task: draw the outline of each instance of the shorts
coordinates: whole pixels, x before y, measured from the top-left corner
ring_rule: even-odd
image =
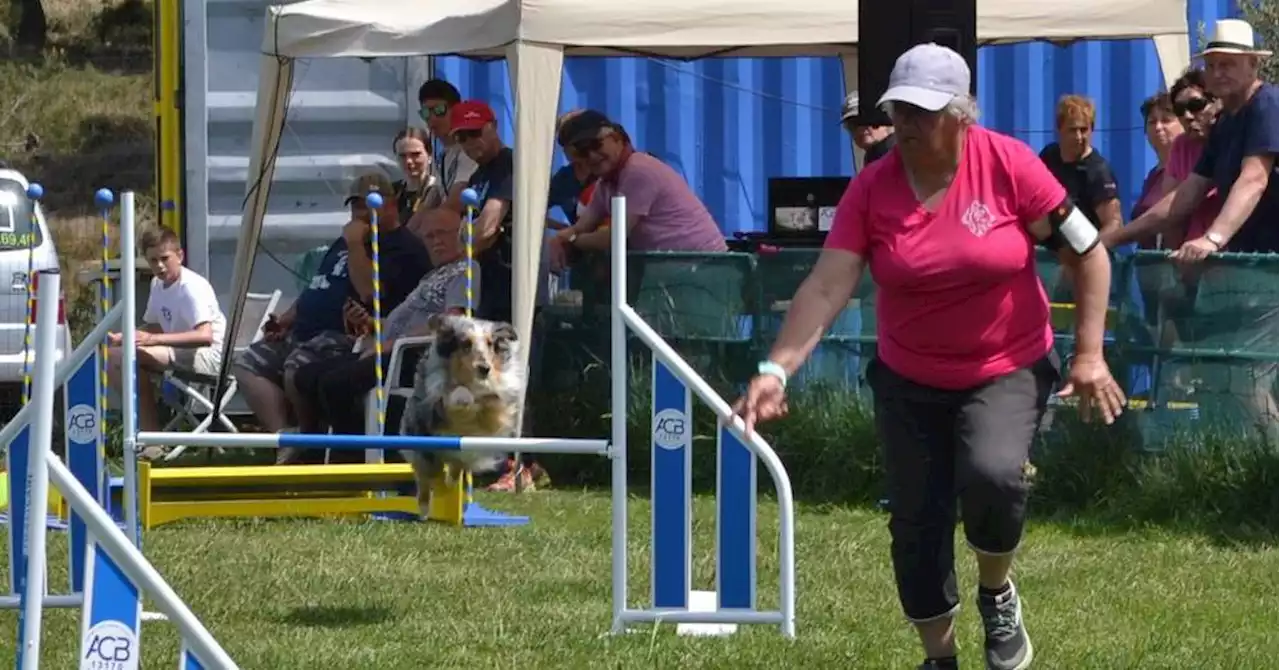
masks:
[[[283,340],[271,341],[263,339],[251,345],[237,356],[234,363],[237,367],[269,380],[283,388],[285,374],[306,365],[326,359],[342,356],[351,353],[355,339],[339,331],[324,331],[310,339],[300,342],[291,335]]]
[[[221,349],[210,346],[194,348],[160,347],[168,350],[168,358],[171,362],[172,367],[181,371],[194,373],[199,375],[214,377],[218,376],[221,370]]]

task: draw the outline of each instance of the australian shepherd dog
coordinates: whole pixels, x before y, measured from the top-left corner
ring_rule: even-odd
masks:
[[[525,380],[523,367],[519,365],[519,338],[511,324],[474,319],[460,316],[436,314],[428,319],[426,330],[434,339],[416,367],[413,392],[406,405],[400,427],[400,434],[415,436],[511,437],[516,435],[520,395]],[[412,465],[420,512],[425,518],[428,514],[433,487],[437,485],[451,486],[463,470],[479,473],[495,471],[506,457],[498,454],[449,451],[402,451],[405,460]]]

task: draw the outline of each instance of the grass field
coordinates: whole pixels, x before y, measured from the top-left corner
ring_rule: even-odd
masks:
[[[859,509],[802,507],[797,523],[798,640],[787,643],[772,628],[752,628],[725,639],[678,638],[669,626],[619,637],[600,636],[610,625],[609,499],[597,492],[550,492],[518,497],[486,497],[486,504],[531,515],[535,523],[525,528],[461,531],[437,526],[357,521],[261,521],[193,523],[156,529],[145,536],[146,553],[244,669],[570,668],[907,668],[919,661],[913,634],[900,618],[887,557],[888,543],[883,514]],[[1221,545],[1199,537],[1160,531],[1116,533],[1082,524],[1040,524],[1030,529],[1018,571],[1040,668],[1255,668],[1271,666],[1277,646],[1277,548]],[[73,612],[51,611],[46,615],[45,656],[49,668],[74,668],[79,629]],[[631,502],[630,574],[633,606],[648,594],[647,500]],[[762,501],[760,523],[761,607],[776,606],[776,506]],[[713,501],[699,498],[695,516],[695,588],[712,588]],[[179,644],[170,624],[145,624],[143,667],[172,667]],[[974,606],[961,614],[961,663],[977,668],[982,644]],[[16,614],[0,613],[0,666],[11,666]],[[49,548],[56,560],[54,585],[65,575],[62,533]],[[968,602],[973,594],[972,559],[964,557],[961,583]]]

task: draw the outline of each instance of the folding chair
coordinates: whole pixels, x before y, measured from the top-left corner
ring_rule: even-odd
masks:
[[[196,425],[191,433],[207,433],[215,420],[230,432],[239,432],[224,412],[238,390],[234,377],[230,380],[218,410],[214,412],[212,400],[208,397],[217,383],[217,377],[188,370],[167,370],[162,383],[181,396],[173,400],[168,392],[162,394],[166,403],[174,412],[174,418],[165,426],[164,431],[172,431],[184,423]],[[281,296],[281,291],[277,290],[269,294],[250,293],[246,295],[240,327],[236,335],[233,356],[248,348],[262,337],[262,330],[270,315],[275,312]],[[186,446],[177,446],[164,457],[165,462],[174,460],[185,451]]]
[[[386,397],[384,401],[389,405],[391,397],[399,397],[407,400],[412,397],[413,390],[412,383],[403,387],[400,382],[403,376],[404,359],[407,352],[427,347],[435,341],[434,337],[427,336],[402,337],[393,344],[387,367],[385,380],[386,388]],[[376,391],[370,391],[365,397],[366,434],[373,435],[381,434],[378,428]],[[368,450],[366,454],[368,462],[381,462],[380,450]],[[398,427],[392,427],[393,431],[398,432]]]

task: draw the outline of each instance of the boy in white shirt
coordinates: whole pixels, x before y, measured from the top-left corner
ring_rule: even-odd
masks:
[[[183,266],[184,256],[177,235],[169,229],[153,228],[142,233],[140,247],[154,275],[141,327],[136,332],[137,358],[138,422],[140,431],[160,430],[153,374],[170,369],[178,369],[211,376],[219,373],[226,322],[211,284],[199,274]],[[119,389],[120,333],[109,333],[109,357],[113,388]]]

